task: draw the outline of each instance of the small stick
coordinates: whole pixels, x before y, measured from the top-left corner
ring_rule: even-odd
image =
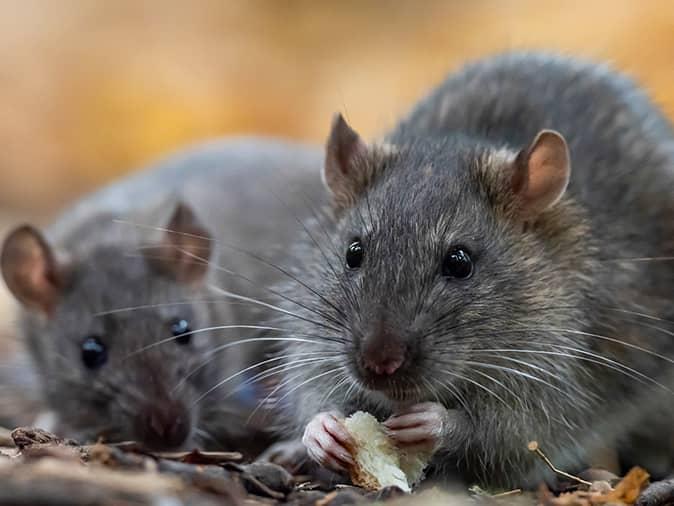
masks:
[[[521,494],[522,493],[522,489],[517,488],[519,489],[516,489],[500,493],[492,495],[491,494],[491,498],[496,499],[496,498],[507,497],[513,495]]]
[[[558,469],[551,462],[540,449],[538,445],[537,441],[530,441],[527,446],[530,451],[536,453],[546,464],[551,470],[555,473],[571,480],[590,487],[592,483]]]

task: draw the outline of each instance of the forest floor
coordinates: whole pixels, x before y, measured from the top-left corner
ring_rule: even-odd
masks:
[[[395,506],[418,505],[500,505],[587,506],[610,505],[662,506],[674,504],[674,480],[648,485],[648,473],[636,467],[621,480],[596,471],[594,482],[573,485],[564,493],[555,496],[544,487],[537,492],[514,491],[493,495],[475,489],[461,493],[448,493],[432,487],[410,494],[391,488],[373,492],[347,485],[328,487],[305,476],[293,476],[279,466],[267,463],[242,463],[240,454],[233,452],[198,452],[152,453],[145,451],[135,443],[80,445],[37,429],[18,428],[12,431],[0,430],[0,506],[18,505],[69,506],[223,506],[263,506],[280,504],[303,506],[336,506],[382,502]]]

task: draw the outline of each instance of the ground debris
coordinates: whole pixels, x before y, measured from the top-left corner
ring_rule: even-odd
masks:
[[[649,474],[641,468],[635,467],[621,480],[613,488],[608,481],[602,480],[594,482],[588,488],[584,488],[554,496],[545,486],[541,487],[539,494],[539,503],[545,506],[598,506],[602,505],[627,506],[635,504],[641,493],[648,484]]]
[[[319,475],[292,475],[278,465],[262,462],[242,463],[240,454],[233,452],[151,452],[134,442],[82,445],[39,429],[20,428],[5,434],[4,447],[0,447],[0,506],[23,504],[50,506],[147,506],[152,505],[189,506],[338,506],[385,503],[392,506],[433,506],[437,505],[500,506],[510,505],[539,506],[662,506],[673,503],[674,481],[655,483],[642,492],[648,482],[648,473],[636,467],[622,479],[600,470],[589,470],[574,478],[573,488],[557,496],[544,487],[538,494],[516,490],[494,493],[478,490],[449,493],[432,486],[409,495],[392,486],[376,492],[369,492],[361,488],[321,479]]]
[[[15,446],[21,450],[29,446],[49,444],[63,446],[61,445],[77,446],[77,442],[67,439],[63,439],[53,434],[38,428],[17,428],[11,432],[11,437]]]

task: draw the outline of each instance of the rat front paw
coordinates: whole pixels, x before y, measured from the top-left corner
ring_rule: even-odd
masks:
[[[324,412],[317,415],[310,421],[305,430],[302,440],[310,457],[320,465],[339,472],[345,472],[354,462],[347,447],[354,447],[354,442],[341,421],[339,413],[333,412]]]
[[[395,414],[384,422],[384,426],[388,429],[390,436],[400,448],[424,450],[434,452],[444,445],[447,435],[452,429],[454,423],[453,411],[448,410],[439,403],[427,402],[414,405]]]

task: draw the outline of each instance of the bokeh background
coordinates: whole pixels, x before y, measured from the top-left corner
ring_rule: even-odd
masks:
[[[547,48],[610,61],[639,80],[670,116],[674,116],[674,2],[635,0],[404,1],[228,0],[175,1],[101,0],[0,0],[0,234],[17,221],[47,222],[57,210],[81,194],[188,142],[219,135],[257,133],[321,142],[326,135],[331,114],[340,109],[360,132],[369,136],[385,130],[448,71],[470,58],[510,48]],[[0,293],[0,317],[6,318],[9,305]]]

